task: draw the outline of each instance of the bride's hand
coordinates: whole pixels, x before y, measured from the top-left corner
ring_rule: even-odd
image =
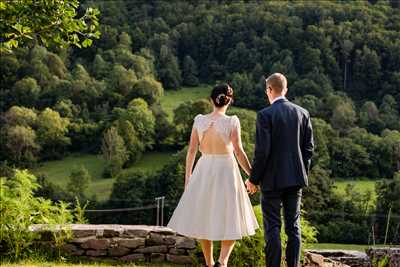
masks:
[[[258,187],[252,183],[251,182],[248,178],[245,183],[247,188],[247,190],[251,195],[257,192],[258,191]]]

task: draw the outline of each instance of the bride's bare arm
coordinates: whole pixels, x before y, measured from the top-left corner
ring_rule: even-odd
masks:
[[[241,167],[245,172],[248,175],[250,175],[251,169],[251,165],[245,152],[242,145],[240,127],[233,129],[231,137],[231,140],[233,144],[234,150],[235,155]]]
[[[198,149],[198,145],[199,143],[197,130],[193,127],[191,134],[190,140],[187,152],[186,159],[185,179],[185,188],[189,181],[189,177],[191,176],[194,163],[195,159]]]

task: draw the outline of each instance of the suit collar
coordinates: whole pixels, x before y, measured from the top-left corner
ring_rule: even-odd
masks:
[[[286,97],[285,96],[281,96],[276,98],[275,98],[273,102],[270,104],[272,105],[274,104],[288,101]]]

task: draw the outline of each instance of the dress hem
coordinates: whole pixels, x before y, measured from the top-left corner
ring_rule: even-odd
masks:
[[[211,239],[208,235],[208,237],[201,235],[196,234],[186,233],[179,231],[177,231],[170,227],[169,228],[173,229],[175,232],[179,234],[190,238],[206,240],[214,241],[229,240],[240,240],[244,238],[245,237],[252,236],[256,234],[255,230],[259,229],[260,228],[255,228],[254,231],[251,232],[247,234],[245,234],[238,236],[231,236],[215,237],[211,237]]]

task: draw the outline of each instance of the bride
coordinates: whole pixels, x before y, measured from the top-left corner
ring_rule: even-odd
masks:
[[[233,98],[233,90],[228,84],[214,86],[211,95],[211,101],[213,105],[213,112],[204,115],[199,113],[194,119],[186,160],[185,190],[167,226],[182,235],[198,239],[200,242],[207,266],[226,266],[236,240],[241,239],[245,236],[254,235],[255,231],[259,227],[243,182],[236,159],[246,174],[250,174],[251,166],[242,146],[240,130],[240,122],[237,116],[226,116],[226,111]],[[221,241],[221,249],[219,258],[216,264],[213,258],[213,241]],[[193,167],[198,148],[202,154],[193,170]]]

